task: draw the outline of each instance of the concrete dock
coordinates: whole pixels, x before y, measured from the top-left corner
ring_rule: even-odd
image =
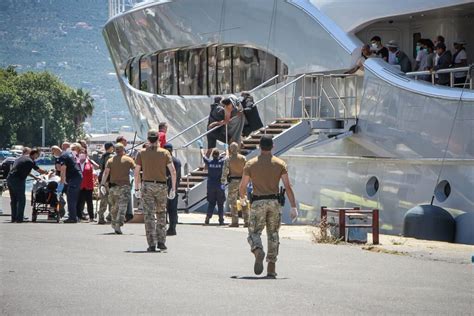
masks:
[[[317,244],[311,241],[312,226],[282,226],[277,281],[253,275],[253,258],[246,240],[246,230],[202,225],[204,217],[198,214],[181,214],[178,235],[167,239],[167,253],[147,253],[143,224],[126,224],[123,229],[124,235],[114,235],[109,225],[98,225],[94,223],[66,224],[31,222],[16,224],[9,223],[8,199],[2,196],[0,207],[5,212],[0,218],[0,299],[1,315],[38,314],[42,315],[159,314],[220,314],[326,315],[349,314],[433,314],[474,315],[474,269],[470,261],[474,248],[469,246],[417,241],[390,236],[383,236],[380,246],[375,248],[342,244]]]

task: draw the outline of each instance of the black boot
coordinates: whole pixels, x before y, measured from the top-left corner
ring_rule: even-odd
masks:
[[[167,248],[165,244],[166,243],[160,242],[158,242],[158,248],[161,250],[167,250]]]

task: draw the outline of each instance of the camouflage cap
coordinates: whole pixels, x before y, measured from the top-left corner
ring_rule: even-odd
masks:
[[[124,145],[123,144],[119,142],[120,143],[116,143],[115,145],[115,149],[125,149]]]
[[[147,137],[158,137],[158,131],[154,129],[150,129],[148,132]]]

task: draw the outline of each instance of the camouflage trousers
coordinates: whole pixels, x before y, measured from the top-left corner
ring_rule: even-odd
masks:
[[[107,193],[104,195],[102,196],[101,194],[100,200],[99,209],[97,212],[97,213],[99,220],[102,219],[104,219],[104,215],[107,209],[107,207],[109,207],[109,211],[112,209],[111,204],[109,200],[109,191],[108,185],[105,185]]]
[[[167,194],[167,184],[143,182],[142,191],[142,195],[144,218],[146,237],[149,246],[156,246],[158,241],[164,243],[166,239],[166,216]]]
[[[258,248],[264,249],[261,239],[261,233],[266,226],[268,247],[266,262],[276,262],[279,249],[279,231],[281,223],[281,207],[277,200],[259,200],[252,203],[250,212],[248,232],[249,231],[248,241],[251,247],[251,252]]]
[[[240,183],[241,182],[236,179],[232,179],[229,183],[228,188],[228,194],[227,199],[229,207],[231,211],[232,219],[232,224],[238,224],[239,220],[238,215],[237,205],[237,201],[239,198],[239,191]],[[242,210],[242,214],[244,221],[244,223],[247,225],[249,221],[249,211],[245,209]]]
[[[109,189],[109,195],[110,210],[112,221],[112,227],[114,228],[118,225],[123,225],[128,202],[131,197],[131,185],[115,185]]]

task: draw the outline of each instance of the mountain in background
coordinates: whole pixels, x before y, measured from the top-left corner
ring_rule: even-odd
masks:
[[[69,85],[76,88],[83,88],[89,91],[95,100],[95,110],[93,116],[87,120],[85,128],[92,132],[105,132],[119,129],[123,126],[132,126],[132,121],[117,80],[116,74],[101,32],[108,18],[108,0],[0,0],[0,66],[4,68],[10,65],[16,65],[17,72],[47,70],[58,76]]]

